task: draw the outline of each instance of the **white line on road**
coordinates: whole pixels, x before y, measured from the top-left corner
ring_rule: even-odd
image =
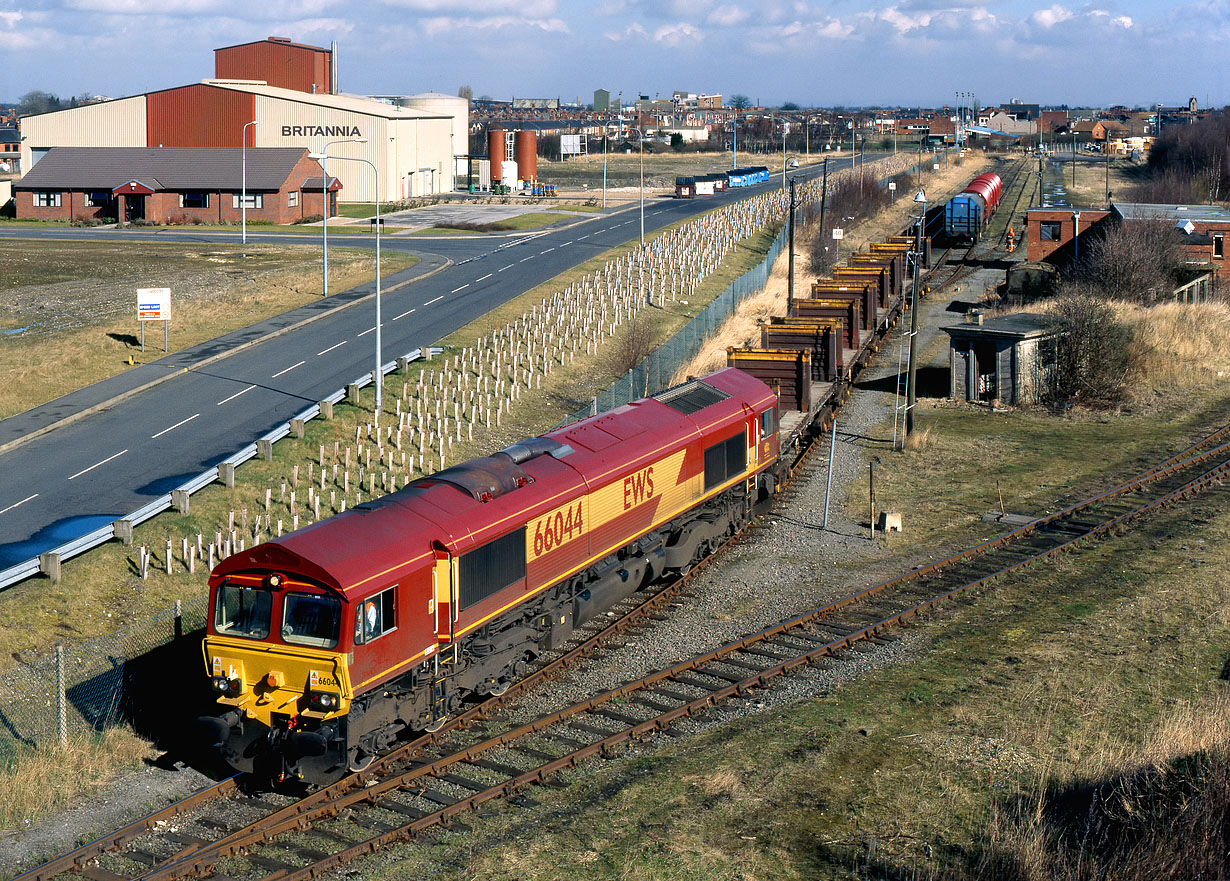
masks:
[[[36,493],[0,511],[0,514],[4,514],[37,497],[40,494]]]
[[[458,288],[451,291],[450,293],[454,294],[469,287],[469,283],[463,285]]]
[[[303,365],[306,361],[301,361],[297,363],[280,371],[272,376],[271,378],[277,378],[286,373],[298,367]]]
[[[402,317],[404,317],[416,311],[415,307],[410,309],[406,311],[390,320],[395,321]]]
[[[126,449],[109,457],[86,468],[67,478],[69,481],[111,461],[128,452],[128,450]]]
[[[151,436],[151,439],[155,439],[197,418],[200,414],[198,413],[179,422]]]
[[[574,240],[570,240],[561,244],[559,247],[563,247],[572,244]]]
[[[514,264],[510,264],[508,265],[503,267],[497,272],[502,272],[513,267]]]
[[[345,345],[347,341],[342,341],[317,353],[316,352],[317,356],[321,356],[338,348],[343,345]]]
[[[523,263],[531,259],[533,255],[530,255],[517,262],[522,263]]]
[[[489,272],[489,274],[475,280],[475,283],[477,283],[485,280],[491,278],[493,274]]]
[[[443,299],[443,295],[434,298],[434,299],[423,304],[424,306],[428,306],[433,304]]]
[[[250,385],[242,390],[218,402],[217,405],[222,405],[229,402],[251,390],[257,387],[256,385]]]
[[[540,252],[540,255],[548,253],[556,249],[553,247]]]
[[[579,240],[583,240],[589,238],[590,234],[587,234],[579,237]]]

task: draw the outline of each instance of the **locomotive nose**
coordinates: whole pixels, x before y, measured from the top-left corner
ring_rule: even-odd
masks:
[[[202,716],[197,719],[196,730],[201,742],[209,747],[216,748],[224,747],[230,738],[232,726],[238,719],[233,719],[234,713],[229,713],[222,716]]]

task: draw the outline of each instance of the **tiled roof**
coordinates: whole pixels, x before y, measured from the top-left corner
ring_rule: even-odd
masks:
[[[20,189],[53,189],[108,190],[134,179],[165,190],[239,190],[243,182],[243,151],[239,148],[102,148],[58,147],[52,149],[32,167],[16,185]],[[278,191],[306,151],[302,148],[251,148],[246,151],[246,186],[250,191]]]

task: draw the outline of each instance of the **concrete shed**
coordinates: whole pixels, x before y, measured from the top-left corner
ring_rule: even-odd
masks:
[[[975,310],[967,314],[965,323],[941,328],[950,336],[949,364],[950,368],[950,399],[970,401],[997,401],[1012,405],[1032,404],[1039,400],[1045,372],[1054,362],[1054,334],[1047,316],[1035,313],[1023,313],[985,318],[982,312]]]

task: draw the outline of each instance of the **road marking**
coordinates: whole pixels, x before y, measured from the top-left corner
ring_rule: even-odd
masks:
[[[583,240],[589,238],[590,234],[586,234],[586,235],[579,237],[579,240]]]
[[[222,405],[229,402],[251,390],[257,387],[256,385],[251,385],[246,388],[218,402],[217,405]]]
[[[548,253],[556,249],[553,247],[540,252],[540,255]]]
[[[316,352],[317,356],[321,356],[338,348],[343,345],[345,345],[347,341],[342,341],[317,353]]]
[[[443,295],[434,298],[434,299],[423,304],[424,306],[428,306],[433,304],[443,299]]]
[[[531,259],[535,255],[530,255],[517,262],[522,263],[523,263]]]
[[[179,422],[151,436],[151,439],[155,439],[197,418],[200,414],[198,413]]]
[[[37,497],[40,494],[36,493],[0,511],[0,514],[4,514]]]
[[[570,240],[570,241],[562,243],[559,247],[563,247],[572,244],[574,240]]]
[[[286,373],[298,367],[303,365],[306,361],[301,361],[273,375],[271,378],[277,378]]]
[[[67,478],[69,480],[75,479],[75,478],[111,461],[128,452],[128,450],[126,449],[109,457],[86,468]]]
[[[477,283],[485,280],[491,278],[493,274],[489,272],[489,274],[475,280],[475,283]]]
[[[508,265],[503,267],[497,272],[502,272],[513,267],[516,264],[510,264]]]
[[[416,311],[416,309],[412,308],[410,310],[406,311],[395,317],[391,320],[395,321],[402,317],[404,317]]]
[[[463,285],[458,288],[451,291],[450,293],[454,294],[460,291],[465,289],[470,286],[469,283]]]

